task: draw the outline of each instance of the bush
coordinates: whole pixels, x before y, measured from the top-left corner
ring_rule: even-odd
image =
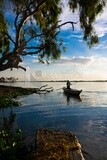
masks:
[[[24,160],[26,156],[25,155],[25,151],[27,154],[27,150],[24,144],[24,140],[23,135],[21,129],[18,129],[14,130],[13,128],[13,124],[15,120],[15,116],[17,116],[12,112],[11,112],[9,117],[7,118],[4,117],[3,119],[3,123],[1,128],[0,131],[0,160],[22,160],[22,159]]]
[[[19,102],[15,100],[10,96],[11,97],[7,96],[4,96],[0,97],[0,108],[4,108],[16,106],[19,106],[21,104]]]

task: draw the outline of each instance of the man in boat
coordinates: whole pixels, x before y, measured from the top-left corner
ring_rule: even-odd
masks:
[[[68,79],[66,85],[67,85],[67,89],[70,89],[70,85],[72,85]]]

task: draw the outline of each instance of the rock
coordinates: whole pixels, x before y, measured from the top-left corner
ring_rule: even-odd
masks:
[[[38,131],[37,129],[36,140],[36,148],[34,152],[34,160],[85,160],[82,153],[81,149],[81,145],[76,137],[73,133],[64,131],[48,130],[43,129],[39,129]]]

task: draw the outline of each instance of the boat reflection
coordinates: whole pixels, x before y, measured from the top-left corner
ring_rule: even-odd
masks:
[[[82,102],[82,100],[80,96],[79,95],[77,96],[72,95],[64,93],[63,94],[65,98],[66,96],[67,105],[69,105],[70,101],[73,101]]]

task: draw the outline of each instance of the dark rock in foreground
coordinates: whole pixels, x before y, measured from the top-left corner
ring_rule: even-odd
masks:
[[[40,129],[37,131],[36,140],[36,150],[34,152],[34,159],[37,160],[85,160],[82,153],[81,148],[81,146],[79,142],[74,134],[70,132],[61,131],[47,130]]]

